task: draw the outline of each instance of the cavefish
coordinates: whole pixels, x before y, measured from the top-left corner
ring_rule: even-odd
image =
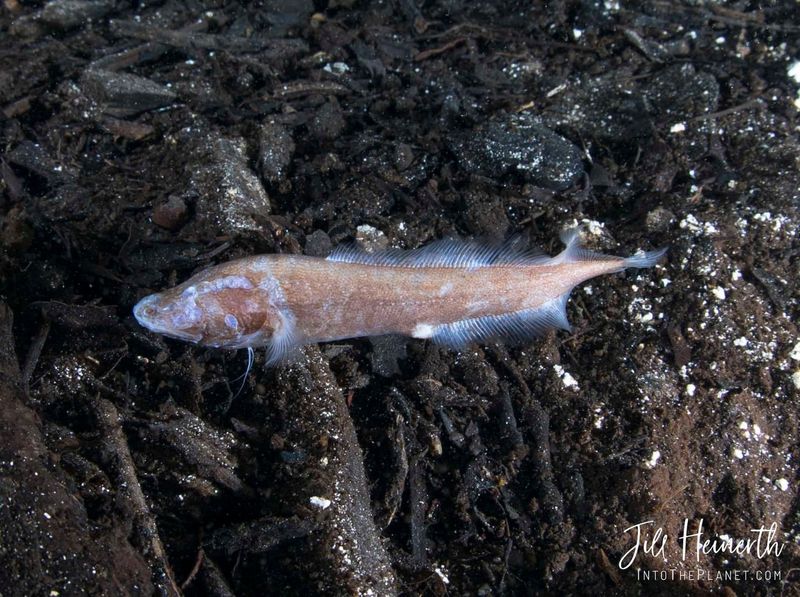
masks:
[[[566,248],[554,257],[521,247],[518,241],[495,244],[475,241],[441,240],[417,249],[365,252],[349,245],[338,248],[326,258],[299,255],[273,254],[246,257],[207,268],[176,287],[144,297],[134,306],[134,315],[140,324],[153,332],[208,347],[235,349],[252,348],[267,347],[269,364],[281,363],[301,345],[367,336],[398,334],[431,341],[461,350],[470,343],[497,340],[524,342],[553,328],[570,330],[565,308],[571,291],[577,285],[598,275],[654,266],[666,249],[637,253],[629,257],[610,256],[588,250],[582,244],[575,228],[561,235]]]

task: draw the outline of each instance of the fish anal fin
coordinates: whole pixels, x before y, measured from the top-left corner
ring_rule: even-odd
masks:
[[[462,320],[434,326],[429,337],[436,343],[462,350],[469,343],[490,340],[502,340],[519,344],[541,336],[551,329],[571,330],[567,317],[565,308],[570,293],[566,293],[538,307],[498,315],[494,315]]]

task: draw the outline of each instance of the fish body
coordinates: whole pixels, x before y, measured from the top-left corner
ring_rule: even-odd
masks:
[[[345,247],[334,252],[328,259],[290,255],[263,255],[239,259],[206,269],[178,286],[143,298],[133,309],[138,322],[152,331],[211,347],[242,348],[268,347],[272,363],[281,361],[298,345],[356,337],[393,334],[429,339],[458,349],[473,341],[503,338],[521,342],[553,328],[569,329],[565,308],[570,291],[584,280],[630,267],[650,267],[663,255],[661,250],[625,258],[602,255],[582,248],[576,231],[565,235],[566,249],[555,258],[518,249],[514,243],[492,246],[460,241],[439,241],[417,250],[368,253]]]

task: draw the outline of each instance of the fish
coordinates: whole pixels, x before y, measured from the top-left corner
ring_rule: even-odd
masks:
[[[632,268],[649,268],[659,261],[667,249],[638,253],[626,258],[594,252],[582,246],[578,229],[563,232],[564,251],[552,257],[524,247],[518,239],[496,244],[477,241],[439,240],[417,249],[367,252],[346,244],[334,250],[327,258],[282,254],[270,254],[247,257],[212,266],[172,288],[143,297],[132,310],[137,322],[152,332],[207,347],[234,349],[247,348],[252,363],[253,348],[266,347],[269,364],[281,364],[302,345],[375,335],[399,334],[463,350],[469,343],[502,340],[517,343],[526,342],[553,329],[571,330],[565,308],[572,288],[591,278]]]

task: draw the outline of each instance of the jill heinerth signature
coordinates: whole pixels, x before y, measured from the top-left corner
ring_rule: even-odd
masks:
[[[701,554],[729,553],[735,555],[753,554],[760,559],[770,554],[779,557],[784,548],[784,544],[776,541],[777,525],[774,521],[770,526],[751,529],[751,537],[736,539],[725,535],[712,538],[705,538],[703,528],[704,519],[700,518],[695,530],[690,529],[690,519],[685,518],[682,532],[678,537],[678,541],[681,546],[681,560],[686,562],[694,551],[695,562],[699,562]],[[655,525],[655,520],[648,520],[629,527],[624,532],[635,532],[635,544],[623,554],[618,563],[619,568],[623,570],[628,568],[633,564],[640,553],[666,560],[666,548],[669,537],[662,527]]]

